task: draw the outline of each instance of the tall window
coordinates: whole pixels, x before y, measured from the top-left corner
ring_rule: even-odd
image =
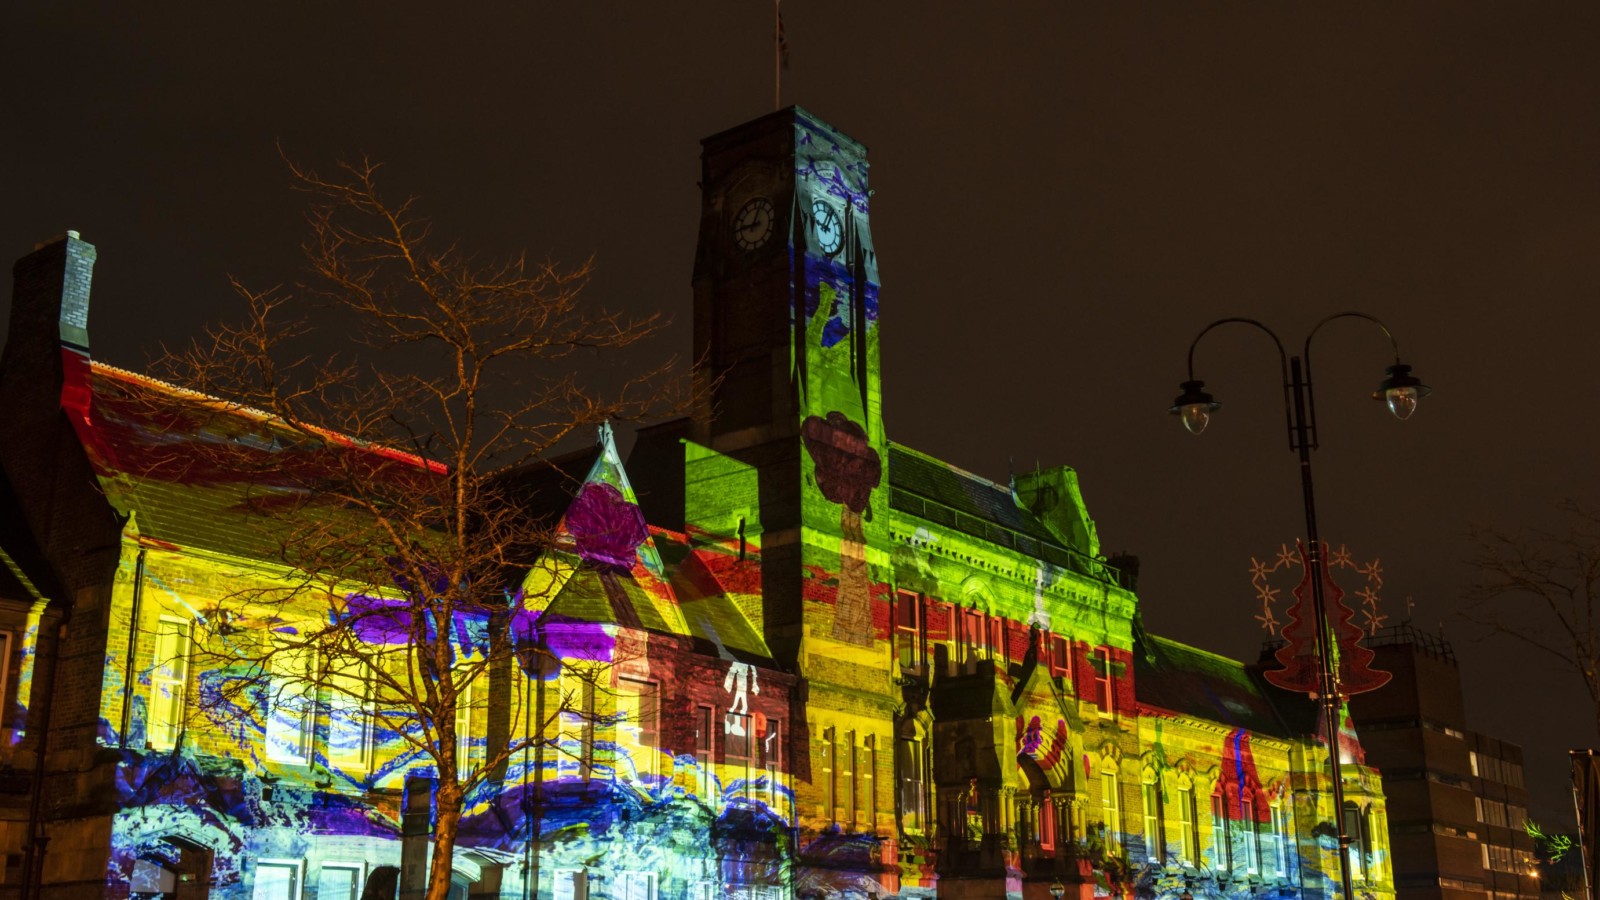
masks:
[[[1220,792],[1213,795],[1211,800],[1212,826],[1213,868],[1223,872],[1232,868],[1232,849],[1229,844],[1226,811],[1226,800]]]
[[[728,712],[724,718],[724,738],[723,759],[724,765],[739,769],[743,768],[749,757],[749,746],[750,716],[746,713]]]
[[[1276,874],[1280,876],[1288,876],[1286,843],[1289,833],[1287,815],[1284,806],[1284,802],[1281,798],[1270,806],[1271,814],[1272,836],[1270,845],[1272,857],[1270,861]]]
[[[826,789],[825,794],[825,815],[831,823],[838,824],[837,800],[839,779],[837,762],[836,731],[831,725],[823,730],[823,766]]]
[[[1095,683],[1095,699],[1100,715],[1104,717],[1114,716],[1115,711],[1110,654],[1107,648],[1095,650],[1091,658],[1091,664],[1094,671]]]
[[[330,671],[327,676],[328,694],[327,706],[329,719],[327,757],[329,764],[345,772],[360,771],[368,767],[371,732],[371,713],[368,707],[370,682],[364,675],[364,665],[358,664],[350,671]]]
[[[1121,830],[1120,800],[1117,776],[1115,772],[1105,772],[1101,774],[1102,800],[1102,821],[1106,830],[1106,836],[1108,840],[1116,837]]]
[[[1008,664],[1008,654],[1006,620],[998,616],[991,616],[988,620],[988,644],[990,648],[990,657],[995,663],[997,667],[1002,669]]]
[[[765,730],[757,735],[760,758],[757,764],[765,776],[767,789],[765,801],[772,810],[779,810],[782,795],[781,788],[782,769],[781,758],[781,720],[768,718],[765,722]]]
[[[981,611],[971,608],[960,610],[962,654],[961,661],[969,664],[979,658],[984,639],[983,616]]]
[[[1259,850],[1257,842],[1257,834],[1253,800],[1243,799],[1241,803],[1241,840],[1243,852],[1243,860],[1248,872],[1255,873],[1259,871]]]
[[[1166,860],[1164,826],[1161,791],[1160,783],[1144,783],[1142,787],[1144,833],[1148,860],[1164,864]]]
[[[617,702],[617,743],[629,756],[636,776],[654,776],[658,769],[659,727],[659,692],[656,685],[646,681],[619,676]]]
[[[858,774],[856,755],[856,731],[849,730],[844,733],[843,742],[836,756],[841,772],[841,783],[848,795],[839,819],[848,826],[853,827],[857,820],[857,800],[859,795]]]
[[[1039,808],[1039,845],[1041,850],[1053,850],[1055,846],[1057,829],[1056,812],[1056,805],[1049,789],[1045,789],[1042,793],[1042,798]]]
[[[478,738],[471,730],[482,726],[481,717],[472,706],[477,697],[477,692],[472,681],[455,681],[459,686],[459,693],[456,693],[456,777],[463,781],[472,775],[472,765],[477,760]]]
[[[900,803],[902,815],[902,826],[907,832],[920,833],[925,826],[926,814],[926,794],[924,774],[924,755],[922,742],[913,738],[902,738],[897,741],[897,767],[900,783]]]
[[[1343,812],[1344,829],[1351,842],[1349,846],[1349,863],[1352,876],[1366,880],[1369,875],[1366,863],[1371,851],[1369,829],[1365,811],[1354,803],[1346,802]]]
[[[270,674],[267,697],[266,750],[270,758],[285,762],[303,764],[309,761],[309,747],[315,691],[312,669],[314,658],[308,649],[279,644],[268,659]]]
[[[714,759],[713,748],[713,709],[709,706],[701,705],[696,707],[696,730],[695,749],[699,786],[698,793],[703,798],[708,798],[712,790],[712,767]]]
[[[190,648],[190,622],[162,616],[158,622],[151,675],[151,688],[147,719],[147,741],[154,749],[170,749],[175,746],[182,730],[186,706]]]
[[[926,633],[922,605],[917,595],[909,592],[901,591],[896,595],[895,624],[896,652],[899,664],[904,668],[920,671],[923,663],[924,646]]]
[[[1057,634],[1048,634],[1049,662],[1049,672],[1054,677],[1070,677],[1070,671],[1071,659],[1070,646],[1065,636]]]
[[[861,759],[856,768],[857,777],[862,787],[862,800],[858,807],[859,823],[869,831],[875,830],[876,820],[876,801],[875,778],[877,766],[876,734],[866,734],[862,740]]]
[[[1178,792],[1178,820],[1180,836],[1180,848],[1181,860],[1186,864],[1193,864],[1198,861],[1199,833],[1197,820],[1195,795],[1192,787],[1179,787]]]
[[[578,674],[564,672],[561,676],[561,690],[560,733],[558,741],[558,772],[561,777],[576,777],[588,782],[593,772],[595,741],[595,686],[592,681]]]

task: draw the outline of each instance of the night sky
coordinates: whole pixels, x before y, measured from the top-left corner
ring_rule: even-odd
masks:
[[[1248,567],[1303,530],[1297,468],[1285,440],[1276,355],[1264,336],[1241,329],[1212,333],[1197,354],[1197,374],[1226,405],[1200,439],[1168,417],[1190,339],[1210,320],[1235,314],[1266,320],[1293,349],[1324,314],[1355,308],[1385,319],[1434,395],[1403,425],[1368,398],[1390,360],[1381,334],[1358,323],[1334,323],[1313,346],[1322,447],[1315,460],[1323,536],[1383,565],[1385,612],[1448,633],[1461,659],[1472,726],[1525,745],[1536,818],[1570,820],[1565,749],[1595,742],[1579,681],[1504,640],[1481,640],[1459,616],[1468,523],[1554,524],[1557,499],[1600,500],[1592,471],[1598,397],[1590,347],[1600,329],[1600,5],[1495,2],[1318,6],[881,4],[791,0],[784,8],[791,57],[782,102],[802,105],[869,145],[881,274],[885,411],[890,437],[997,480],[1034,464],[1075,466],[1105,547],[1140,555],[1142,612],[1150,630],[1249,660],[1261,641]],[[385,161],[393,190],[419,194],[438,227],[478,251],[597,260],[592,296],[608,305],[675,314],[667,349],[688,355],[700,138],[772,110],[772,5],[746,3],[518,3],[446,13],[443,4],[8,4],[0,17],[0,254],[10,259],[70,227],[99,247],[90,330],[95,356],[131,368],[234,308],[228,273],[261,288],[299,277],[300,204],[275,147],[314,165],[364,153]]]

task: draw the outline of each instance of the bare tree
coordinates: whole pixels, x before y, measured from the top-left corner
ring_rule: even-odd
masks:
[[[1600,736],[1600,567],[1600,512],[1567,500],[1558,506],[1566,521],[1564,529],[1509,532],[1478,524],[1471,529],[1474,551],[1472,561],[1479,572],[1477,582],[1466,590],[1467,607],[1462,613],[1468,619],[1558,660],[1581,678],[1591,702],[1597,736]]]
[[[311,200],[304,249],[313,278],[295,290],[254,291],[236,282],[246,315],[165,358],[161,373],[195,394],[183,397],[184,432],[207,434],[156,462],[166,480],[234,493],[251,522],[250,537],[282,570],[242,577],[205,612],[207,629],[196,644],[196,667],[212,675],[197,704],[219,727],[237,726],[253,709],[268,758],[306,756],[312,727],[323,728],[326,757],[315,760],[333,779],[340,753],[358,754],[364,728],[389,749],[367,767],[394,767],[388,785],[410,764],[436,773],[434,846],[425,896],[445,900],[466,797],[537,742],[558,746],[549,726],[579,708],[571,690],[537,703],[502,680],[517,671],[547,673],[561,665],[517,619],[538,599],[520,596],[525,574],[552,542],[552,522],[535,514],[506,473],[537,462],[573,434],[606,421],[685,408],[682,380],[671,377],[669,363],[634,374],[612,367],[609,391],[593,390],[579,373],[618,355],[633,365],[631,349],[663,328],[659,317],[632,318],[597,308],[580,296],[591,271],[517,259],[488,263],[436,239],[410,200],[391,202],[380,194],[375,163],[341,165],[332,179],[291,164],[294,180]],[[480,721],[492,685],[507,706],[484,731]],[[594,666],[567,666],[576,680],[598,681]],[[174,397],[151,399],[170,415]]]

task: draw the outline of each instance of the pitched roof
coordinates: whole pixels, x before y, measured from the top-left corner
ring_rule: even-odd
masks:
[[[1152,714],[1168,713],[1214,722],[1264,735],[1290,737],[1295,734],[1285,723],[1261,685],[1241,662],[1161,637],[1145,634],[1139,637],[1133,652],[1135,681],[1138,703]]]
[[[276,555],[276,543],[259,512],[274,505],[314,501],[315,486],[352,462],[384,478],[431,478],[443,471],[442,466],[399,451],[363,445],[335,433],[309,437],[264,413],[225,402],[94,361],[68,377],[88,381],[78,408],[67,409],[107,498],[121,514],[134,514],[140,535],[174,545],[266,559]]]
[[[1105,578],[1104,566],[1072,550],[1037,516],[1017,503],[1011,489],[901,445],[891,443],[888,453],[892,508],[1068,569]]]
[[[554,547],[531,569],[523,585],[524,607],[549,619],[628,627],[679,635],[689,632],[664,566],[618,454],[609,425],[602,427],[593,465],[556,528]]]

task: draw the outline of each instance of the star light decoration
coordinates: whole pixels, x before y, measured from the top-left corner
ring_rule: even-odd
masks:
[[[1373,635],[1389,618],[1380,612],[1383,575],[1380,559],[1374,558],[1368,562],[1357,562],[1346,545],[1342,544],[1329,552],[1325,566],[1331,576],[1338,569],[1350,569],[1367,578],[1365,587],[1353,593],[1362,601],[1363,630]],[[1283,543],[1275,556],[1265,561],[1252,556],[1250,567],[1251,578],[1260,606],[1260,612],[1254,617],[1269,634],[1276,635],[1281,624],[1275,613],[1276,606],[1283,592],[1272,584],[1268,577],[1281,570],[1296,570],[1301,568],[1300,558]]]

